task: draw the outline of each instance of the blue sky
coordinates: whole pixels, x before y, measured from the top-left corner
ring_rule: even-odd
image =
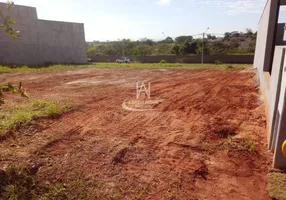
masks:
[[[116,40],[124,38],[129,38],[135,40],[146,37],[157,40],[164,38],[162,31],[167,36],[175,37],[181,35],[192,35],[201,33],[208,27],[210,27],[209,32],[219,34],[229,31],[243,31],[247,28],[257,29],[259,19],[264,7],[266,0],[84,0],[14,0],[15,4],[31,6],[37,7],[38,17],[42,19],[62,21],[81,22],[85,24],[85,33],[87,41],[100,40]],[[286,23],[286,13],[284,10],[280,16]]]

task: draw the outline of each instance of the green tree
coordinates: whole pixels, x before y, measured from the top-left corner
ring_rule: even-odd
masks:
[[[0,10],[0,18],[2,22],[0,24],[0,28],[2,28],[4,29],[6,34],[11,36],[14,40],[22,38],[20,36],[20,32],[15,30],[13,27],[14,24],[16,23],[14,19],[10,16],[9,15],[5,16],[3,10]],[[6,2],[8,13],[14,6],[14,2],[12,1],[7,1],[7,4]]]
[[[155,48],[155,52],[153,52],[157,55],[170,55],[171,53],[172,48],[172,44],[158,44],[153,48]]]
[[[210,45],[205,38],[204,43],[204,53],[205,55],[209,55],[210,53]],[[197,39],[197,45],[196,54],[202,54],[202,39]]]
[[[183,43],[185,44],[181,44],[179,50],[179,55],[183,55],[187,54],[189,46],[189,44],[186,40],[186,42]]]
[[[216,36],[215,35],[207,34],[207,39],[212,40],[216,39]]]
[[[251,41],[248,46],[248,52],[251,53],[255,53],[256,43],[255,41]]]
[[[116,53],[114,49],[112,44],[108,44],[104,46],[104,54],[109,55],[115,55]]]
[[[168,36],[167,38],[163,40],[158,42],[160,44],[164,43],[165,44],[169,44],[174,43],[174,42],[173,38],[172,38]]]
[[[231,34],[231,37],[240,37],[241,35],[242,34],[237,31],[233,31]]]
[[[173,38],[169,37],[168,37],[165,39],[166,43],[174,43],[174,42]]]
[[[102,44],[97,46],[96,47],[96,53],[104,54],[105,50],[105,46],[107,46]]]
[[[122,55],[123,49],[126,56],[133,55],[168,55],[173,54],[177,55],[196,54],[201,54],[202,39],[193,39],[192,36],[179,36],[175,38],[175,44],[171,37],[167,37],[167,38],[161,41],[156,42],[152,40],[147,38],[143,38],[134,42],[129,39],[125,39],[121,41],[106,41],[104,42],[96,41],[89,43],[88,55],[95,55],[99,54],[106,55]],[[246,33],[231,32],[226,32],[224,37],[217,37],[208,33],[207,37],[204,41],[204,50],[205,54],[217,55],[226,54],[246,54],[253,53],[255,45],[256,37],[257,33],[253,33],[250,29],[246,29]],[[246,46],[250,43],[251,42],[250,46]]]
[[[229,43],[229,47],[232,48],[238,48],[240,45],[239,39],[238,41],[236,38],[232,38]]]
[[[176,55],[180,55],[180,45],[176,44],[174,45],[173,46],[171,52],[171,53]]]
[[[246,31],[246,35],[248,38],[249,39],[252,41],[256,41],[257,32],[255,33],[251,30],[253,29],[247,28]]]
[[[191,42],[193,39],[193,37],[191,36],[180,36],[175,38],[175,42],[179,44],[182,44],[187,41],[187,42]]]
[[[198,47],[198,42],[199,41],[195,40],[190,43],[189,52],[188,53],[192,54],[196,54]]]
[[[153,48],[149,45],[145,44],[141,44],[143,45],[136,46],[133,51],[133,55],[140,56],[144,56],[151,55],[153,50]]]
[[[139,40],[138,43],[141,44],[139,43],[143,44],[146,44],[151,46],[155,44],[156,43],[152,40],[147,38],[143,38]]]
[[[227,54],[228,49],[228,45],[227,47],[222,41],[217,41],[213,43],[209,48],[209,53],[212,55],[223,55]]]
[[[231,37],[231,33],[230,32],[226,32],[224,35],[224,39],[227,40]]]
[[[195,53],[197,46],[195,45],[198,45],[194,42],[191,43],[187,41],[186,41],[180,46],[179,53],[182,55]]]
[[[253,35],[253,33],[252,29],[248,28],[246,30],[246,35],[249,37]]]
[[[95,45],[93,45],[89,47],[87,51],[87,53],[88,57],[93,56],[95,56],[97,53],[97,49]]]
[[[127,56],[128,56],[132,55],[133,51],[133,48],[137,45],[129,39],[124,39],[123,42],[124,55]]]

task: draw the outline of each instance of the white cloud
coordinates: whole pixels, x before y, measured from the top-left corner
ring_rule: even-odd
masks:
[[[266,0],[193,0],[191,1],[196,2],[210,5],[214,6],[218,8],[224,9],[229,15],[234,15],[246,13],[262,13],[264,7],[266,3]]]
[[[160,0],[156,2],[158,5],[165,6],[169,6],[170,5],[172,0]]]

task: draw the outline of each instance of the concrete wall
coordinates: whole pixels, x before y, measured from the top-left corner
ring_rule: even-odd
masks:
[[[274,138],[276,138],[277,128],[277,121],[278,105],[280,97],[281,85],[284,66],[285,54],[285,46],[277,46],[275,49],[275,53],[273,63],[273,68],[270,80],[270,85],[267,98],[268,98],[268,116],[269,120],[268,121],[269,125],[268,127],[268,131],[269,137],[268,135],[269,140],[268,144],[269,148],[273,151],[275,146],[275,142]]]
[[[278,104],[275,119],[274,127],[273,132],[272,147],[274,150],[274,167],[280,169],[286,169],[286,159],[283,155],[282,152],[282,148],[281,148],[283,143],[286,139],[286,87],[286,76],[285,57],[285,53],[286,45],[283,52],[283,60],[281,66],[282,66],[281,75],[282,79],[280,83],[278,100]]]
[[[19,30],[21,35],[21,40],[13,41],[11,37],[7,35],[2,31],[0,31],[0,63],[5,64],[25,64],[29,65],[51,63],[86,63],[86,48],[84,28],[84,24],[80,23],[57,22],[55,21],[39,20],[37,17],[37,13],[36,8],[16,5],[9,13],[4,3],[0,3],[0,10],[4,10],[6,15],[11,15],[16,22],[14,26],[15,30]]]
[[[270,73],[271,73],[271,70],[274,52],[274,46],[276,29],[279,13],[279,1],[275,0],[268,0],[265,7],[259,23],[258,35],[257,36],[256,50],[254,62],[254,67],[260,70],[266,71]]]
[[[260,21],[254,62],[254,66],[257,70],[258,77],[260,81],[261,90],[265,101],[267,122],[268,140],[268,146],[271,151],[274,152],[274,160],[273,164],[275,168],[282,169],[286,169],[286,159],[282,153],[282,144],[286,139],[286,91],[286,62],[285,58],[286,46],[285,24],[278,24],[278,17],[280,6],[285,5],[286,1],[268,0]]]
[[[170,63],[201,63],[201,57],[200,55],[198,56],[131,56],[132,61],[140,62],[145,63],[158,63],[162,60],[165,60]],[[248,64],[252,64],[253,62],[254,56],[252,55],[219,55],[215,56],[204,56],[204,62],[207,63],[213,63],[217,60],[221,61],[223,63],[235,63]],[[121,56],[92,56],[94,57],[89,57],[91,58],[93,62],[104,62],[108,61],[110,62],[114,62]]]
[[[284,23],[280,23],[277,25],[277,29],[275,41],[275,45],[286,45],[286,28],[285,30],[286,24]]]

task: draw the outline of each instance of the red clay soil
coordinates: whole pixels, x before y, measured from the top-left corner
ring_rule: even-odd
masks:
[[[269,199],[266,189],[267,174],[271,166],[271,156],[267,153],[266,138],[266,128],[263,104],[260,99],[259,90],[255,83],[255,74],[250,70],[226,70],[204,69],[198,70],[176,69],[110,69],[88,68],[89,69],[70,70],[35,73],[0,74],[0,81],[11,81],[23,80],[24,86],[32,99],[52,99],[75,105],[74,109],[56,119],[40,119],[30,125],[24,126],[14,138],[0,142],[0,167],[9,163],[22,162],[41,165],[36,178],[43,184],[49,184],[57,182],[66,182],[76,174],[90,181],[97,197],[101,199],[229,199],[236,200]],[[135,99],[135,81],[151,81],[151,99],[164,99],[165,101],[155,106],[153,111],[135,112],[124,110],[121,105],[126,98]],[[16,101],[25,101],[20,98]],[[96,199],[91,195],[90,199]]]

